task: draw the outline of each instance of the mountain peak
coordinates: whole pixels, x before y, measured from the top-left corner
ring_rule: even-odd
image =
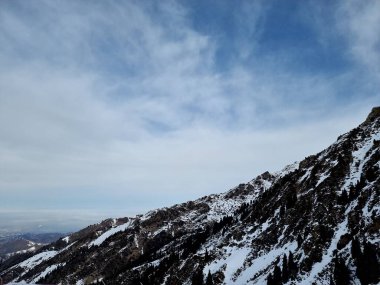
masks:
[[[373,122],[376,118],[380,117],[380,108],[379,106],[377,107],[373,107],[371,111],[367,117],[366,121],[364,122]]]

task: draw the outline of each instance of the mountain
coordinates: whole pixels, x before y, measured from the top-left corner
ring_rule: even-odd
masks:
[[[222,194],[206,196],[194,201],[156,210],[134,217],[106,220],[60,239],[42,248],[34,254],[16,256],[6,261],[0,268],[1,275],[6,281],[51,284],[164,284],[168,285],[183,284],[308,284],[379,284],[380,280],[380,127],[380,106],[373,109],[364,122],[356,128],[338,138],[336,142],[326,149],[299,162],[290,165],[275,173],[265,172],[254,179]]]
[[[62,237],[62,234],[58,233],[13,233],[11,234],[6,234],[0,235],[0,261],[8,258],[17,254],[29,252],[33,252],[45,245],[55,241]]]

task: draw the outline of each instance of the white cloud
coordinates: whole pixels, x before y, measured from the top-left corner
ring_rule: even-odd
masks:
[[[380,34],[377,27],[380,27],[380,2],[375,0],[365,1],[349,0],[351,1],[342,1],[337,13],[337,23],[342,32],[346,37],[350,45],[350,51],[354,57],[361,63],[365,65],[378,76],[380,75]]]
[[[334,78],[306,75],[300,76],[276,67],[276,62],[258,69],[247,67],[239,61],[226,72],[219,72],[215,67],[215,53],[220,44],[213,38],[193,30],[187,19],[186,9],[172,2],[157,6],[132,2],[112,2],[108,5],[98,2],[89,6],[83,2],[60,2],[42,1],[35,5],[14,1],[25,14],[10,3],[2,2],[4,9],[0,9],[0,71],[0,192],[7,202],[21,200],[25,207],[44,207],[44,202],[68,207],[77,200],[89,203],[86,207],[110,209],[116,206],[107,203],[114,197],[125,202],[124,207],[136,212],[193,198],[210,193],[223,191],[266,170],[277,170],[286,164],[320,150],[334,140],[336,136],[363,120],[372,99],[336,106],[336,90],[347,81],[346,74]],[[243,34],[256,35],[255,21],[260,18],[261,8],[255,5],[246,11],[252,18]],[[251,55],[252,50],[242,40],[241,60]],[[26,205],[29,200],[36,204]]]

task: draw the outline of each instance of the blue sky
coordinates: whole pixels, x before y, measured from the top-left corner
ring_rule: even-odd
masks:
[[[71,224],[75,228],[105,217],[130,215],[215,193],[222,192],[267,170],[275,171],[292,162],[319,151],[333,142],[337,136],[359,124],[373,106],[379,105],[380,93],[380,5],[378,1],[96,1],[16,1],[0,1],[0,217],[6,217],[8,228],[23,229],[22,223],[17,222],[22,215],[28,215],[27,228],[42,224],[42,229],[52,230],[52,223],[67,229],[71,222],[62,223],[62,215],[75,216]]]

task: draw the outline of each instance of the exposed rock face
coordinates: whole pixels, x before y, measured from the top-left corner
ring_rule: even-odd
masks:
[[[371,122],[380,117],[380,107],[374,107],[371,111],[366,120],[367,122]]]
[[[281,171],[271,174],[267,172],[223,194],[206,196],[198,200],[152,211],[138,217],[110,220],[92,226],[41,249],[33,256],[18,257],[1,266],[2,276],[7,280],[62,284],[200,284],[201,280],[214,284],[375,284],[380,282],[379,262],[380,242],[380,108],[374,108],[365,123],[338,138],[337,142],[325,150],[286,167]]]

